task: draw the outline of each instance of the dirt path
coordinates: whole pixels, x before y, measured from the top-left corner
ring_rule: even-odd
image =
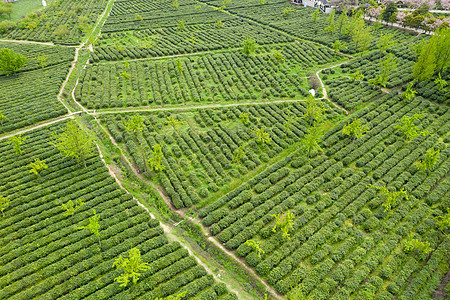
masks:
[[[322,88],[323,93],[323,97],[320,99],[325,99],[331,103],[336,107],[342,110],[348,115],[349,113],[349,111],[348,111],[341,106],[329,99],[325,86],[319,75],[320,72],[326,69],[329,69],[337,67],[347,62],[342,62],[338,64],[330,67],[323,68],[317,71],[316,74],[315,74],[319,81]]]
[[[450,271],[448,271],[445,276],[442,280],[435,292],[434,291],[433,299],[436,300],[444,299],[448,299],[448,294],[445,289],[450,282]]]
[[[67,45],[63,45],[55,44],[51,42],[41,42],[22,40],[14,40],[4,39],[0,39],[0,42],[7,42],[25,44],[36,44],[50,46],[55,46],[72,47],[72,48],[77,46]]]
[[[276,299],[283,299],[283,297],[268,285],[253,269],[249,267],[231,251],[227,249],[214,238],[215,237],[210,236],[208,231],[199,220],[195,219],[191,217],[187,217],[184,211],[175,208],[168,197],[165,194],[161,188],[153,182],[144,177],[130,161],[125,153],[123,153],[127,151],[122,149],[108,131],[103,127],[98,119],[94,115],[94,117],[99,125],[105,132],[109,137],[111,141],[119,150],[128,165],[136,176],[157,190],[157,191],[166,204],[168,205],[170,209],[184,219],[186,217],[194,223],[200,226],[203,233],[210,241],[224,252],[228,256],[234,260],[257,279]],[[163,228],[166,227],[165,231],[171,229],[166,225],[162,224]],[[118,180],[117,176],[111,175],[117,180]],[[113,171],[107,166],[111,173]],[[196,255],[189,253],[195,257]],[[217,279],[215,275],[213,275]]]
[[[0,141],[6,139],[10,138],[10,137],[22,134],[30,131],[50,125],[56,123],[69,119],[73,118],[75,114],[78,114],[82,112],[73,112],[53,119],[42,122],[38,124],[33,125],[27,128],[23,128],[21,129],[0,137]]]

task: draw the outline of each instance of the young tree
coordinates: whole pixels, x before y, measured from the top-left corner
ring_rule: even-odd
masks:
[[[381,35],[379,38],[377,45],[381,52],[384,53],[393,45],[395,41],[394,38],[394,34],[381,34]]]
[[[185,30],[186,28],[186,27],[183,20],[179,20],[178,25],[177,23],[177,28],[181,31]]]
[[[15,73],[21,69],[26,63],[28,61],[26,57],[19,53],[16,53],[14,50],[6,48],[2,48],[1,50],[0,48],[0,72],[4,72],[8,75]]]
[[[77,126],[76,122],[72,120],[67,123],[65,128],[62,129],[62,132],[52,134],[53,140],[49,143],[57,148],[65,157],[70,157],[78,160],[83,162],[84,167],[86,168],[86,158],[94,152],[93,141],[94,140],[93,136],[89,134]]]
[[[438,85],[439,89],[439,91],[443,91],[447,85],[447,81],[441,78],[441,73],[438,74],[438,78],[436,78],[434,82]],[[1,113],[0,115],[0,120],[1,118]]]
[[[220,20],[219,20],[215,22],[215,26],[219,28],[222,28],[223,26],[223,22]]]
[[[434,219],[436,222],[436,226],[439,227],[440,230],[443,231],[448,227],[450,227],[450,208],[447,208],[447,213],[443,215],[435,217]]]
[[[417,93],[416,91],[412,89],[414,82],[412,82],[406,86],[408,87],[404,93],[402,93],[402,98],[409,101],[413,99]]]
[[[416,80],[423,81],[429,81],[432,77],[435,71],[436,67],[436,52],[437,48],[435,43],[430,42],[423,46],[421,50],[417,60],[413,67],[413,76]]]
[[[409,200],[407,192],[403,189],[399,191],[393,192],[389,191],[386,186],[384,186],[378,187],[371,184],[366,187],[368,188],[373,188],[380,191],[380,194],[385,197],[385,203],[384,201],[383,205],[385,208],[385,212],[390,210],[392,206],[403,199]]]
[[[245,148],[245,144],[243,144],[237,148],[233,151],[233,161],[238,162],[243,158],[245,157],[247,150]]]
[[[436,31],[432,37],[430,43],[436,44],[436,49],[435,56],[436,70],[440,73],[450,66],[450,28],[442,26],[442,28]]]
[[[38,57],[37,55],[36,59],[39,63],[42,69],[46,67],[47,65],[47,61],[48,57],[44,54],[38,53]]]
[[[285,238],[290,239],[290,231],[294,230],[293,229],[293,226],[294,214],[292,213],[288,210],[285,215],[282,213],[269,215],[275,218],[276,222],[276,223],[271,231],[276,232],[277,228],[279,228],[283,234],[282,236]]]
[[[414,233],[411,233],[408,237],[404,247],[404,251],[408,253],[414,250],[418,250],[422,252],[421,259],[424,259],[429,255],[427,254],[431,252],[435,250],[434,249],[430,247],[430,243],[428,242],[422,242],[420,241],[416,238],[414,238]]]
[[[414,164],[419,170],[424,171],[431,170],[436,164],[438,160],[440,152],[440,150],[435,150],[431,147],[426,153],[424,159],[418,161]]]
[[[369,127],[362,124],[361,119],[357,119],[350,123],[348,124],[343,127],[343,134],[353,137],[353,142],[357,139],[362,138],[365,134],[365,133],[369,131]]]
[[[311,18],[312,19],[314,23],[316,23],[319,16],[320,12],[319,8],[318,8],[312,13]]]
[[[341,32],[343,27],[347,26],[348,22],[348,9],[346,8],[344,8],[340,15],[338,19],[338,28],[339,32]]]
[[[291,13],[295,11],[292,7],[286,7],[283,11],[283,15],[286,16],[287,16]]]
[[[243,49],[242,49],[244,54],[248,56],[253,54],[256,50],[256,44],[255,40],[251,39],[245,39],[243,42]]]
[[[183,67],[182,63],[180,59],[177,59],[176,62],[177,69],[180,75],[181,74],[183,73]],[[193,35],[192,36],[193,38]]]
[[[181,125],[182,125],[186,124],[182,121],[177,119],[173,116],[169,116],[171,117],[167,117],[166,121],[166,125],[168,125],[172,126],[173,130],[176,131],[178,130],[176,128]]]
[[[0,210],[2,213],[4,219],[5,216],[4,211],[8,206],[9,208],[10,204],[9,197],[5,197],[1,195],[0,196]]]
[[[371,82],[374,84],[379,84],[385,87],[389,79],[390,74],[391,74],[397,70],[397,66],[398,64],[396,59],[394,55],[390,53],[385,58],[385,59],[380,61],[379,66],[380,74],[376,76],[376,78]]]
[[[252,129],[252,132],[255,136],[255,140],[263,144],[268,144],[271,142],[271,138],[269,133],[265,131],[265,128],[264,127],[260,128]]]
[[[128,283],[130,278],[132,278],[133,284],[136,284],[141,274],[139,272],[145,271],[149,268],[148,263],[143,262],[139,248],[133,248],[129,250],[129,257],[124,259],[121,254],[114,262],[113,265],[117,269],[125,272],[113,280],[119,282],[121,287],[125,287]]]
[[[3,125],[3,122],[8,120],[8,118],[4,115],[3,114],[1,110],[0,111],[0,125]]]
[[[48,167],[45,162],[46,161],[42,161],[38,158],[36,158],[35,161],[30,163],[29,166],[31,169],[29,172],[33,174],[37,175],[37,177],[41,177],[40,173],[39,173],[40,171],[48,168]]]
[[[370,27],[366,26],[363,19],[354,19],[352,22],[352,39],[354,43],[356,48],[359,52],[363,52],[369,47],[371,42],[373,38],[370,31]]]
[[[163,154],[162,149],[162,145],[160,144],[155,144],[152,151],[151,151],[149,160],[147,162],[147,166],[152,170],[157,171],[155,172],[161,171],[165,169],[164,165],[162,163]]]
[[[334,7],[332,11],[329,15],[327,20],[328,24],[329,25],[324,28],[325,31],[333,32],[332,33],[336,31],[335,20],[335,11]]]
[[[78,199],[77,198],[76,203],[75,205],[72,200],[69,200],[67,204],[62,203],[62,209],[66,210],[66,212],[64,214],[64,216],[71,216],[73,220],[73,216],[75,213],[77,211],[85,204],[82,199]]]
[[[323,129],[317,124],[316,124],[308,129],[308,133],[304,136],[303,141],[303,146],[304,146],[307,153],[307,157],[309,158],[311,153],[314,153],[315,151],[319,151],[321,150],[320,143],[322,141]]]
[[[125,130],[128,132],[141,132],[145,126],[144,122],[145,120],[142,116],[138,115],[133,115],[131,118],[127,119],[124,123]]]
[[[241,123],[245,125],[249,123],[249,114],[244,112],[242,112],[239,116]]]
[[[261,258],[261,254],[263,254],[265,253],[263,249],[260,248],[261,242],[257,242],[253,240],[247,240],[244,244],[252,248],[257,254],[259,258]]]
[[[341,50],[343,50],[347,49],[347,46],[339,40],[336,40],[333,44],[332,46],[334,51],[335,51],[335,55],[336,54]]]
[[[54,32],[55,35],[60,39],[61,39],[69,34],[69,30],[67,25],[60,25]]]
[[[93,216],[89,218],[89,223],[87,226],[83,226],[76,228],[80,230],[84,229],[88,229],[93,235],[97,236],[100,247],[101,248],[100,234],[99,231],[100,226],[99,223],[99,215],[97,215],[95,209],[93,209],[94,216],[93,214]]]
[[[309,120],[309,126],[314,126],[312,125],[317,124],[321,123],[324,117],[324,112],[327,111],[327,110],[320,101],[311,96],[308,96],[306,103],[306,112],[304,116],[305,120]]]
[[[177,9],[179,7],[179,3],[178,0],[174,0],[171,5],[174,9]]]
[[[287,114],[286,122],[283,123],[284,129],[284,130],[286,133],[292,130],[293,124],[294,121],[298,119],[299,118],[294,115],[291,114],[291,113],[290,106],[287,110],[288,113]]]
[[[8,143],[13,145],[14,150],[15,150],[18,155],[21,155],[23,152],[21,148],[22,143],[26,140],[26,137],[22,137],[22,135],[17,135],[19,136],[14,136],[9,139]]]
[[[285,59],[283,55],[280,51],[276,50],[272,53],[272,57],[275,62],[279,64],[282,63],[284,63]]]
[[[364,79],[364,74],[359,72],[359,70],[357,70],[357,71],[351,74],[351,77],[353,80],[362,82]]]
[[[414,124],[416,121],[421,119],[427,115],[424,113],[417,113],[410,117],[405,115],[400,119],[396,120],[400,122],[400,124],[395,124],[395,128],[403,133],[408,141],[410,141],[414,139],[419,135],[426,136],[430,132],[426,130],[419,130],[417,126]]]

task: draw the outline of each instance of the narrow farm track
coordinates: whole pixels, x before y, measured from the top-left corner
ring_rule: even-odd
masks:
[[[0,42],[7,42],[23,44],[36,44],[50,46],[55,46],[57,45],[51,42],[40,42],[24,40],[14,40],[4,39],[0,39]],[[57,44],[60,46],[66,47],[70,47],[73,48],[77,46],[69,45],[61,45]]]
[[[65,120],[74,118],[74,115],[82,113],[79,111],[76,112],[70,113],[59,117],[36,124],[29,127],[20,129],[11,133],[9,133],[6,135],[0,136],[0,141],[6,139],[7,139],[13,136],[22,134],[31,131],[47,126],[53,124],[60,122]]]
[[[184,248],[188,251],[189,255],[194,257],[199,265],[200,265],[206,270],[208,274],[212,275],[216,281],[224,283],[227,287],[228,290],[234,293],[241,299],[239,296],[243,292],[238,291],[231,286],[227,283],[222,281],[211,269],[207,264],[203,262],[193,250],[189,247],[187,242],[179,238],[172,227],[161,222],[160,221],[160,226],[163,228],[164,232],[169,240],[177,242]],[[119,187],[132,196],[139,206],[143,208],[149,214],[152,219],[156,219],[154,215],[150,212],[148,208],[145,206],[124,187],[121,182],[113,167],[107,164],[102,153],[101,149],[97,143],[95,143],[101,159],[104,164],[108,170],[110,175],[114,178]]]
[[[208,231],[198,220],[191,217],[186,216],[185,212],[181,210],[176,209],[160,187],[153,182],[144,177],[130,161],[128,157],[128,152],[122,149],[115,140],[112,136],[103,125],[102,126],[100,122],[94,115],[94,117],[98,124],[102,129],[108,136],[113,145],[117,148],[128,165],[135,175],[142,180],[154,188],[155,188],[158,193],[164,201],[174,213],[178,214],[182,218],[188,218],[194,223],[200,226],[203,233],[209,240],[226,254],[238,263],[263,285],[276,299],[284,299],[281,295],[273,289],[253,270],[249,267],[240,259],[235,256],[234,253],[224,247],[213,237],[209,235]],[[114,171],[109,167],[107,166],[110,171],[110,173]],[[194,254],[190,252],[190,254],[198,259]],[[118,180],[117,176],[113,175],[116,180]],[[142,206],[139,202],[138,200],[138,204]],[[144,207],[147,211],[149,210]],[[185,246],[180,242],[185,248]]]
[[[343,62],[336,65],[329,67],[323,68],[317,71],[316,74],[315,74],[319,81],[322,88],[323,93],[323,97],[320,99],[325,99],[331,103],[336,107],[342,110],[348,115],[349,113],[349,111],[348,111],[341,106],[334,102],[329,98],[324,84],[319,75],[320,72],[326,69],[331,69],[339,66],[347,62]]]

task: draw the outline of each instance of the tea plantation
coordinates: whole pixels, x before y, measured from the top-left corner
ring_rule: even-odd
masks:
[[[0,3],[0,294],[0,299],[78,299],[221,300],[248,299],[368,300],[450,299],[450,19],[444,14],[432,14],[426,5],[399,1],[369,2],[354,6],[340,0],[326,13],[321,0],[312,8],[282,0],[59,0],[43,2],[42,8],[16,19],[15,4]],[[438,0],[436,8],[445,10],[448,3]],[[399,11],[398,6],[407,6],[411,11]]]

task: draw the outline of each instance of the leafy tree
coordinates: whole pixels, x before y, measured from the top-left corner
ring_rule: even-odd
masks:
[[[398,10],[397,5],[394,1],[392,1],[387,4],[386,8],[382,14],[381,19],[388,23],[393,20],[393,16],[394,18]]]
[[[252,133],[255,135],[255,139],[256,141],[264,144],[265,143],[267,144],[271,142],[271,138],[269,133],[265,131],[265,128],[264,127],[260,128],[252,129]]]
[[[49,143],[54,146],[66,157],[70,157],[82,161],[85,168],[86,168],[86,158],[94,152],[93,141],[94,139],[92,135],[90,135],[79,127],[77,126],[76,121],[72,120],[67,123],[65,128],[62,129],[62,132],[52,134],[53,140]]]
[[[223,26],[223,22],[220,20],[219,20],[215,22],[215,26],[219,28],[222,28]]]
[[[169,116],[171,117],[167,117],[166,121],[166,125],[169,125],[173,127],[174,131],[178,131],[177,130],[176,128],[181,125],[182,125],[186,124],[182,121],[177,119],[173,116]]]
[[[332,11],[329,15],[327,20],[328,24],[329,25],[325,27],[325,31],[334,32],[336,31],[335,18],[335,11],[334,7]]]
[[[417,126],[414,124],[417,120],[421,119],[427,115],[424,113],[417,113],[412,116],[404,116],[400,119],[396,120],[400,122],[400,124],[395,124],[395,128],[403,133],[408,141],[410,141],[414,139],[419,135],[425,136],[430,133],[426,130],[419,130]]]
[[[283,11],[283,15],[286,16],[287,16],[291,13],[295,11],[292,7],[286,7]]]
[[[5,33],[9,30],[14,28],[16,25],[16,23],[14,21],[4,20],[1,22],[0,23],[0,33],[4,34]]]
[[[307,150],[307,157],[309,158],[311,154],[315,152],[315,151],[319,151],[321,150],[320,143],[322,141],[323,129],[317,124],[316,124],[308,129],[308,133],[304,136],[303,141],[303,147],[304,145],[306,152]]]
[[[272,53],[272,57],[278,64],[283,63],[284,63],[285,59],[283,55],[280,51],[276,50]]]
[[[136,13],[135,16],[135,20],[139,21],[143,21],[143,18],[140,14]]]
[[[353,138],[353,142],[356,139],[362,138],[365,134],[365,133],[369,131],[369,127],[362,124],[361,119],[357,119],[350,123],[348,124],[343,127],[343,134],[354,137]]]
[[[363,19],[354,19],[352,22],[352,39],[354,43],[356,48],[359,52],[363,52],[369,47],[373,37],[372,38],[370,27],[366,26]]]
[[[22,137],[22,135],[16,135],[18,136],[14,136],[9,139],[8,143],[13,145],[14,150],[15,150],[18,155],[21,155],[23,152],[21,148],[22,143],[26,140],[26,137]]]
[[[47,61],[48,57],[44,54],[38,53],[38,57],[37,55],[36,59],[39,63],[42,69],[46,67],[47,65]]]
[[[426,153],[425,158],[422,160],[417,161],[414,165],[420,170],[423,171],[431,170],[436,164],[438,160],[440,152],[440,150],[435,150],[431,147]]]
[[[243,42],[243,53],[248,56],[252,54],[256,51],[256,44],[255,40],[251,39],[245,39]]]
[[[312,19],[314,23],[316,23],[319,16],[320,12],[319,8],[318,8],[312,13],[311,18]]]
[[[288,111],[287,120],[284,124],[283,122],[284,130],[286,133],[292,130],[293,125],[293,122],[299,118],[291,114],[291,112],[290,107],[286,110]]]
[[[163,154],[162,149],[162,145],[160,144],[154,144],[153,149],[150,154],[151,154],[149,160],[147,161],[148,167],[152,170],[157,171],[155,172],[161,171],[165,169],[164,165],[162,163]]]
[[[0,111],[0,125],[3,125],[4,120],[5,121],[9,119],[4,115],[3,114],[1,110]]]
[[[2,48],[1,50],[0,48],[0,72],[3,72],[7,74],[7,75],[15,73],[21,69],[26,63],[28,61],[26,57],[19,53],[16,53],[14,50],[6,48]]]
[[[239,116],[241,123],[245,125],[249,123],[249,114],[244,112],[242,112]]]
[[[130,80],[131,78],[131,74],[130,74],[125,71],[124,71],[118,75],[120,76],[120,77],[125,80]]]
[[[124,123],[125,130],[128,132],[141,132],[145,126],[144,123],[145,119],[142,116],[138,115],[133,115],[131,118],[127,119]]]
[[[334,51],[335,51],[335,55],[336,54],[341,50],[343,50],[347,49],[347,46],[339,40],[336,40],[333,44],[332,46]]]
[[[9,208],[10,204],[9,197],[5,197],[1,195],[0,196],[0,210],[2,213],[4,219],[5,216],[4,211],[8,206]]]
[[[13,11],[13,4],[11,3],[6,3],[0,2],[0,18],[3,14],[7,14],[11,19],[11,15]]]
[[[178,72],[181,74],[183,73],[183,68],[182,63],[180,59],[177,59],[176,62]]]
[[[436,222],[436,226],[438,226],[441,231],[443,231],[448,227],[450,227],[450,208],[447,208],[447,213],[444,215],[435,217],[434,219]]]
[[[308,96],[306,103],[306,114],[305,112],[304,118],[309,121],[309,126],[313,126],[315,122],[315,124],[321,123],[324,117],[324,112],[327,111],[327,110],[320,101],[320,100],[315,99],[311,96]]]
[[[77,199],[76,201],[76,205],[72,200],[69,200],[67,204],[62,203],[62,209],[66,210],[66,212],[64,214],[64,216],[71,216],[73,219],[73,216],[77,210],[78,211],[85,203],[81,199]]]
[[[430,43],[436,44],[436,50],[435,54],[436,62],[435,60],[436,65],[436,69],[439,73],[443,71],[450,66],[450,28],[443,27],[436,31],[432,37]]]
[[[87,226],[83,226],[76,228],[80,230],[84,229],[88,229],[93,235],[97,236],[100,247],[101,248],[100,234],[99,231],[100,226],[99,223],[99,215],[97,215],[95,209],[93,209],[94,216],[93,214],[93,216],[89,218],[89,223]]]
[[[265,253],[263,249],[260,248],[261,242],[257,242],[253,240],[247,240],[245,243],[245,245],[250,246],[257,254],[259,258],[261,258],[261,254],[263,254]]]
[[[264,5],[266,0],[259,0],[259,4],[262,5]]]
[[[394,38],[394,34],[381,34],[381,36],[379,37],[377,45],[381,52],[384,53],[393,45],[395,41]]]
[[[441,73],[438,74],[438,78],[436,78],[434,82],[439,86],[439,91],[443,91],[447,85],[447,82],[443,79],[441,77]],[[0,117],[1,119],[1,115]]]
[[[414,233],[411,233],[408,237],[404,247],[404,251],[406,252],[410,252],[417,249],[418,250],[423,253],[422,254],[420,258],[425,259],[430,252],[434,251],[434,249],[430,247],[430,243],[428,242],[422,242],[420,241],[416,238],[414,238]]]
[[[186,28],[186,27],[183,20],[179,20],[178,25],[177,23],[177,28],[181,31],[185,30]]]
[[[413,99],[417,93],[416,91],[412,89],[414,82],[409,83],[406,90],[403,94],[402,92],[402,98],[409,101]]]
[[[380,191],[380,194],[385,197],[385,202],[382,204],[385,208],[385,212],[390,210],[392,206],[393,205],[394,205],[399,201],[403,199],[409,200],[408,195],[406,191],[402,188],[400,191],[392,192],[388,190],[386,186],[380,186],[382,187],[375,186],[370,184],[366,187],[369,188],[373,188]]]
[[[357,70],[357,71],[351,74],[352,79],[354,79],[356,81],[363,81],[364,79],[364,74],[359,72],[359,70]]]
[[[237,148],[233,151],[233,161],[239,162],[241,159],[245,157],[247,151],[244,144],[243,144]]]
[[[178,0],[174,0],[171,5],[174,9],[177,9],[179,7],[179,3]]]
[[[422,47],[420,53],[416,62],[413,67],[413,77],[420,81],[429,81],[432,77],[435,71],[436,67],[436,55],[437,47],[435,43],[430,42]]]
[[[46,161],[42,161],[38,158],[36,158],[35,161],[30,163],[29,166],[31,169],[29,172],[38,176],[39,177],[41,177],[40,172],[39,174],[40,171],[48,168],[48,167],[45,162]]]
[[[390,53],[385,58],[385,59],[380,61],[379,66],[380,74],[376,76],[376,78],[371,82],[374,84],[379,84],[385,87],[389,79],[390,74],[396,71],[398,63],[394,55]]]
[[[129,250],[129,257],[124,259],[121,254],[114,262],[112,266],[124,272],[124,273],[114,279],[114,281],[120,282],[120,287],[125,287],[128,283],[130,278],[132,278],[133,284],[136,284],[138,280],[141,273],[138,273],[145,271],[149,269],[148,263],[143,262],[141,256],[140,250],[137,248],[133,248]]]
[[[294,214],[292,213],[288,210],[285,214],[281,213],[277,214],[271,214],[270,216],[275,218],[276,219],[276,223],[271,231],[276,232],[277,228],[279,228],[283,234],[282,236],[285,238],[290,239],[290,231],[294,230],[293,229],[293,226]]]
[[[340,15],[338,19],[338,29],[340,33],[342,29],[342,28],[346,26],[348,23],[348,9],[346,8],[344,8]]]

